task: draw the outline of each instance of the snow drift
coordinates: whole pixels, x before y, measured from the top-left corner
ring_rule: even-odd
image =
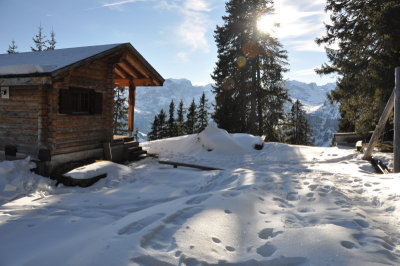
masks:
[[[8,184],[17,187],[22,180],[33,182],[22,194],[6,199],[0,207],[0,265],[206,265],[210,264],[251,265],[399,265],[399,247],[400,197],[397,190],[400,184],[400,174],[376,175],[368,162],[360,160],[362,155],[348,149],[296,146],[266,142],[262,150],[253,150],[252,145],[259,142],[259,138],[244,134],[230,134],[215,128],[209,128],[200,134],[143,143],[144,147],[161,158],[221,167],[226,170],[208,171],[182,167],[176,169],[168,165],[160,165],[157,159],[151,158],[125,166],[102,162],[76,169],[75,174],[82,177],[101,171],[107,172],[108,176],[89,188],[56,187],[48,180],[29,173],[29,161],[0,162],[2,192]],[[391,164],[391,155],[377,154]]]

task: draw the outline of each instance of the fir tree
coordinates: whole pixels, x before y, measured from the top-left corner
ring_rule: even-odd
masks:
[[[35,52],[39,51],[43,51],[46,50],[46,44],[47,42],[46,37],[42,32],[43,29],[41,25],[40,25],[38,30],[38,34],[37,34],[32,38],[34,42],[34,47],[31,46],[31,50]]]
[[[185,127],[184,118],[185,113],[184,109],[184,105],[183,100],[181,100],[178,107],[177,112],[177,117],[176,121],[177,129],[177,135],[180,136],[184,135],[185,134],[185,130],[184,125]]]
[[[291,144],[304,145],[312,145],[312,131],[303,109],[303,105],[298,99],[292,106],[291,110],[288,116],[286,128],[287,132],[286,133],[286,142]]]
[[[215,81],[214,91],[216,95],[215,113],[213,117],[218,126],[232,132],[245,132],[260,135],[266,134],[268,140],[275,140],[277,133],[277,125],[284,115],[283,105],[288,99],[287,91],[283,88],[282,73],[287,70],[283,66],[287,64],[287,56],[286,52],[276,38],[272,38],[269,34],[261,32],[257,29],[257,19],[263,15],[273,13],[273,0],[231,0],[226,3],[227,16],[223,17],[224,25],[215,29],[215,38],[218,48],[218,60],[212,76]]]
[[[156,140],[160,138],[159,135],[159,124],[158,115],[155,115],[154,118],[151,128],[151,131],[149,132],[147,136],[149,141]]]
[[[45,50],[54,50],[56,46],[55,34],[53,29],[52,28],[50,35],[51,39],[49,40],[47,40],[48,45]]]
[[[118,87],[114,88],[114,111],[113,115],[114,119],[114,134],[118,134],[123,135],[126,130],[127,130],[128,110],[128,106],[126,106],[126,87]]]
[[[165,112],[164,109],[161,109],[159,114],[158,115],[158,138],[160,139],[167,138],[168,136],[168,131],[166,117],[167,117]]]
[[[185,125],[185,130],[186,134],[192,134],[197,133],[196,129],[197,119],[197,110],[196,112],[197,107],[194,99],[193,98],[192,102],[187,111],[187,115]]]
[[[209,109],[208,100],[206,97],[204,92],[203,92],[201,97],[200,97],[197,114],[198,114],[198,122],[196,127],[198,132],[200,132],[206,128],[208,124],[209,116],[209,114],[208,109]]]
[[[177,125],[175,119],[175,105],[173,100],[172,99],[169,106],[169,110],[168,127],[168,137],[173,137],[177,136]]]
[[[339,127],[339,131],[356,131],[360,133],[365,133],[374,128],[394,87],[394,68],[400,65],[400,6],[398,0],[327,0],[325,10],[330,13],[332,23],[326,25],[326,35],[316,40],[318,44],[337,44],[339,49],[325,48],[330,64],[325,64],[318,69],[316,73],[325,74],[338,73],[337,88],[330,95],[330,99],[340,103],[340,111],[341,117]]]
[[[12,40],[10,45],[9,46],[8,50],[7,51],[8,54],[14,54],[19,52],[15,50],[18,48],[18,47],[15,42],[16,41]]]

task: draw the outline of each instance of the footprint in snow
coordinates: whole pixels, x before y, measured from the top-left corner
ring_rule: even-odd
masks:
[[[288,192],[286,199],[289,201],[294,201],[299,200],[298,192]]]
[[[257,248],[256,252],[260,255],[264,257],[269,257],[278,249],[275,246],[269,243],[267,243],[262,246],[258,248]]]
[[[225,210],[223,211],[227,214],[231,214],[233,212],[230,210]]]
[[[188,205],[195,204],[199,204],[203,202],[212,196],[211,194],[206,194],[208,195],[204,195],[196,196],[192,198],[185,202],[187,203],[184,203]]]
[[[269,238],[273,238],[277,236],[278,234],[282,234],[284,232],[282,231],[272,232],[275,230],[272,228],[266,228],[262,229],[258,234],[258,237],[265,240]]]
[[[354,222],[358,225],[363,228],[365,228],[369,227],[369,223],[364,220],[360,219],[355,219]]]
[[[235,250],[235,248],[230,246],[226,246],[225,249],[231,252],[234,252]]]
[[[319,186],[315,184],[310,185],[308,186],[311,191],[313,191]]]
[[[351,249],[356,247],[356,246],[353,242],[347,241],[341,241],[340,244],[344,247],[348,249]]]
[[[221,243],[221,240],[215,237],[212,237],[212,241],[215,243]]]

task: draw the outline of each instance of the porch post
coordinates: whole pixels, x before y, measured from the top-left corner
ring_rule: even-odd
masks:
[[[128,123],[128,131],[129,136],[133,136],[134,124],[134,112],[136,93],[136,88],[131,81],[129,88],[129,98],[128,102],[129,104]]]
[[[393,143],[394,159],[394,173],[399,173],[400,171],[400,67],[396,67],[395,70],[395,93],[394,114],[394,139]]]

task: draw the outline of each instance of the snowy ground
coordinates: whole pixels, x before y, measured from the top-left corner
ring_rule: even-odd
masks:
[[[153,153],[160,153],[160,159],[217,167],[225,170],[207,171],[159,164],[157,159],[149,158],[126,166],[103,162],[75,170],[71,175],[79,176],[107,172],[109,176],[88,188],[55,187],[54,182],[29,173],[29,161],[0,162],[0,265],[202,265],[211,264],[248,265],[400,265],[400,220],[400,174],[376,175],[369,163],[361,160],[361,155],[350,149],[293,146],[266,142],[262,151],[253,150],[252,145],[260,142],[259,138],[242,134],[229,134],[209,127],[206,132],[196,135],[144,143],[144,147]],[[391,157],[383,154],[378,155],[391,166]]]

